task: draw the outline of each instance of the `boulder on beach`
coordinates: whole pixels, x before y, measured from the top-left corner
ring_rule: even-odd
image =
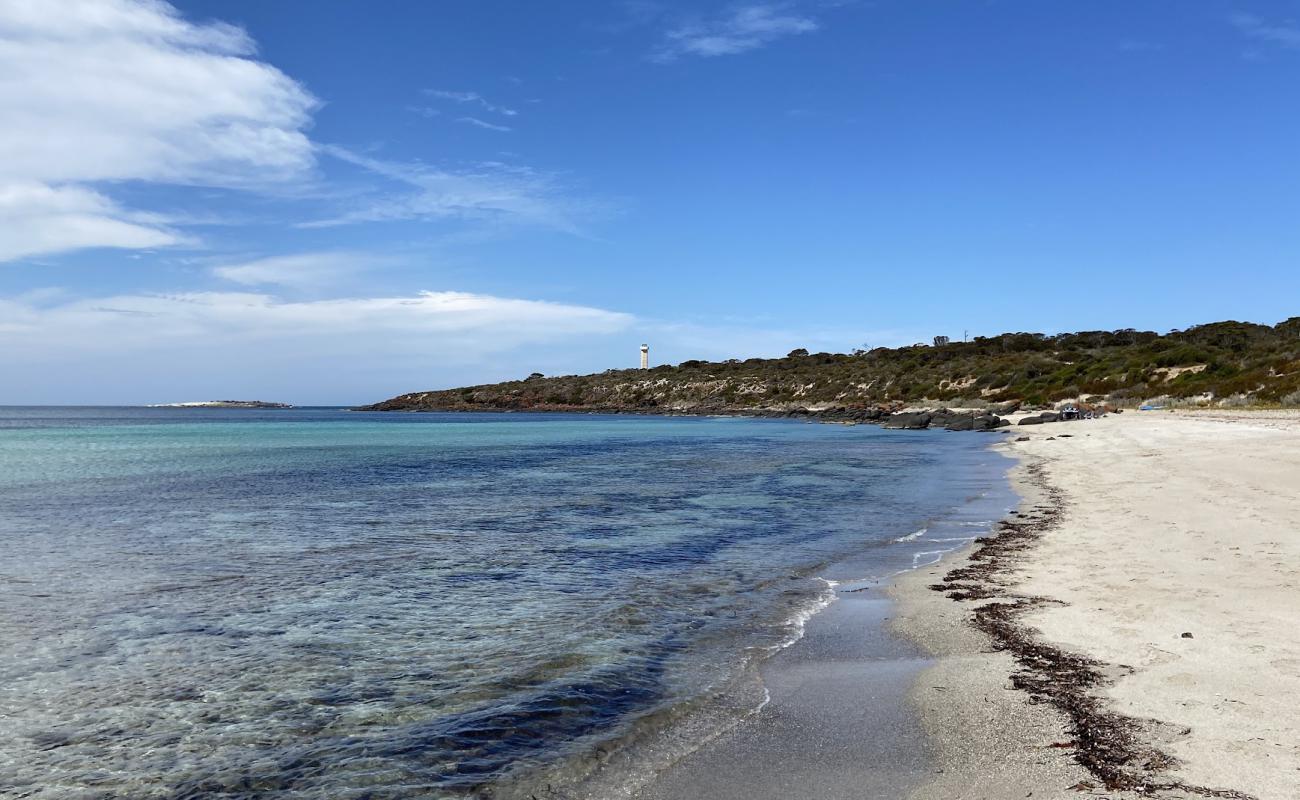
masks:
[[[1029,416],[1019,420],[1018,425],[1024,426],[1025,425],[1034,425],[1043,424],[1044,420],[1041,417]]]
[[[884,428],[895,429],[907,429],[912,430],[928,428],[933,417],[929,412],[917,412],[915,413],[902,413],[891,415],[884,424]]]

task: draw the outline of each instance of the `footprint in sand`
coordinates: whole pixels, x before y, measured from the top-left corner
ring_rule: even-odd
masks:
[[[1144,649],[1142,655],[1142,662],[1143,666],[1154,666],[1169,663],[1177,660],[1181,657],[1174,653],[1155,647],[1151,645],[1147,645]],[[1165,680],[1172,682],[1176,675]]]
[[[1282,658],[1271,661],[1269,665],[1290,676],[1300,676],[1300,659],[1294,658]]]

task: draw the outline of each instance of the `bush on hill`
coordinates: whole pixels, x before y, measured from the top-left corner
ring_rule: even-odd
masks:
[[[1017,332],[959,342],[857,351],[851,354],[813,353],[800,347],[783,358],[712,361],[691,360],[649,369],[610,370],[596,375],[543,377],[535,373],[526,380],[404,395],[369,408],[394,410],[487,409],[626,410],[707,412],[914,404],[976,405],[1015,402],[1037,406],[1080,397],[1132,406],[1147,398],[1190,399],[1207,402],[1294,404],[1300,393],[1300,316],[1273,326],[1227,321],[1162,334],[1138,330],[1088,331],[1051,335]]]

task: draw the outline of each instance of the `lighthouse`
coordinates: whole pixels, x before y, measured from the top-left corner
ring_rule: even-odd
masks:
[[[648,355],[649,349],[648,344],[642,344],[640,347],[640,369],[644,370],[648,368]]]

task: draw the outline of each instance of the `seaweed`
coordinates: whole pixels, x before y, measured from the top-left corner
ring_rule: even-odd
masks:
[[[1111,791],[1129,791],[1152,797],[1174,791],[1206,797],[1256,800],[1250,795],[1236,790],[1209,788],[1161,778],[1179,763],[1148,740],[1142,721],[1110,710],[1096,691],[1110,683],[1109,673],[1117,668],[1041,641],[1040,632],[1021,621],[1026,612],[1061,601],[1017,593],[1011,588],[1018,557],[1060,524],[1066,507],[1065,491],[1049,482],[1043,462],[1031,462],[1026,466],[1029,483],[1041,491],[1044,501],[999,523],[994,536],[980,538],[966,565],[950,570],[939,583],[929,586],[956,601],[988,601],[974,609],[972,625],[989,636],[994,649],[1012,654],[1019,668],[1011,677],[1013,688],[1026,692],[1033,702],[1050,704],[1064,715],[1073,741],[1051,745],[1055,747],[1073,747],[1075,760]]]

